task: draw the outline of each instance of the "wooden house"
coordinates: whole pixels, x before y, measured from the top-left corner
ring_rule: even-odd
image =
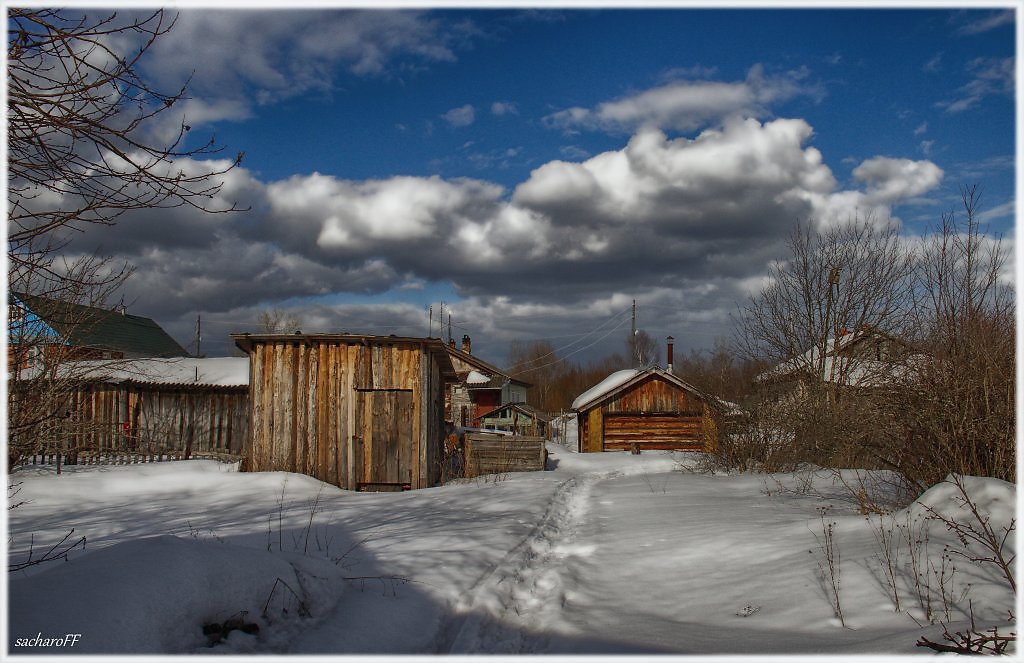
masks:
[[[400,490],[436,486],[440,480],[444,434],[444,397],[446,384],[456,377],[445,347],[439,339],[341,334],[295,334],[233,334],[236,345],[248,354],[250,361],[250,438],[242,468],[251,471],[285,471],[302,473],[349,490]]]
[[[529,382],[516,379],[501,369],[471,354],[471,338],[464,334],[461,349],[456,348],[454,340],[449,341],[448,352],[458,379],[449,385],[446,395],[446,420],[459,427],[482,427],[481,418],[498,408],[510,403],[526,403],[527,390],[532,386]]]
[[[667,370],[653,367],[645,369],[628,369],[614,373],[577,398],[571,408],[577,413],[579,452],[595,452],[621,450],[641,451],[650,449],[669,450],[709,451],[715,447],[722,414],[722,405],[717,399],[698,390]]]
[[[802,354],[788,359],[756,376],[754,381],[761,386],[766,394],[772,394],[776,397],[800,398],[810,385],[828,383],[842,389],[883,389],[901,386],[913,378],[914,369],[926,356],[907,342],[864,324],[860,329],[853,331],[842,329],[837,337],[827,339],[823,348],[813,347]]]
[[[112,310],[21,293],[10,293],[8,325],[8,369],[17,378],[22,374],[31,375],[33,371],[65,361],[78,360],[185,357],[189,354],[152,319],[130,314],[123,308]]]
[[[548,423],[552,419],[525,403],[507,403],[479,417],[479,424],[480,428],[510,432],[516,435],[535,436],[546,436]]]

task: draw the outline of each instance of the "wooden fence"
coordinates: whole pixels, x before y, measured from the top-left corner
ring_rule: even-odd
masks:
[[[80,450],[67,453],[39,453],[24,457],[17,465],[22,466],[90,465],[124,465],[185,460],[215,460],[228,463],[241,461],[241,456],[236,454],[209,452],[199,452],[188,455],[181,451],[151,451],[125,452],[109,450]]]
[[[101,384],[84,384],[72,394],[69,413],[67,441],[70,449],[131,452],[139,454],[176,453],[192,456],[202,453],[240,454],[248,431],[248,389],[244,387],[175,386],[142,384]]]
[[[482,475],[516,472],[541,471],[545,469],[547,455],[544,437],[498,435],[483,433],[470,433],[465,436],[465,477],[470,478]]]

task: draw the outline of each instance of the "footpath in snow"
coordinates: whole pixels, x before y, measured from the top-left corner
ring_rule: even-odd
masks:
[[[931,652],[913,645],[921,635],[941,641],[938,615],[954,629],[964,627],[970,605],[980,626],[1015,630],[1006,620],[1014,597],[991,567],[965,564],[939,572],[944,546],[957,543],[941,526],[927,531],[928,555],[936,571],[927,607],[905,573],[896,580],[905,598],[899,612],[879,564],[876,524],[857,512],[855,500],[826,473],[816,478],[754,475],[714,476],[678,471],[685,454],[577,454],[550,444],[550,471],[505,475],[405,493],[353,494],[296,474],[239,472],[232,466],[205,460],[117,467],[70,468],[58,478],[51,469],[21,469],[11,477],[22,505],[8,513],[9,563],[37,556],[72,529],[87,542],[60,560],[9,573],[8,653],[244,653],[334,654],[599,653],[754,654],[841,653],[915,654]],[[1015,486],[992,480],[975,480],[993,524],[1005,526],[1014,515]],[[823,527],[833,523],[833,546],[840,554],[842,625],[821,566]],[[53,639],[66,633],[82,634],[71,649],[18,646],[37,634]],[[255,628],[231,631],[221,640],[204,635],[202,627],[233,620]],[[890,517],[891,524],[920,515],[912,509]],[[936,490],[932,497],[947,507],[955,496]],[[911,554],[905,551],[897,561],[909,572]]]

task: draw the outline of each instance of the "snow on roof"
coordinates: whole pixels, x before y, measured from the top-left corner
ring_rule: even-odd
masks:
[[[484,374],[475,370],[471,370],[466,380],[467,384],[481,384],[489,382],[491,378]]]
[[[572,403],[571,409],[577,410],[605,395],[616,389],[630,380],[642,371],[635,369],[624,369],[611,374],[602,381],[579,396]]]
[[[191,384],[211,386],[247,386],[249,382],[249,361],[247,357],[183,358],[159,358],[118,361],[102,360],[68,362],[66,366],[69,375],[86,379],[100,379],[112,382],[135,382],[159,384]]]

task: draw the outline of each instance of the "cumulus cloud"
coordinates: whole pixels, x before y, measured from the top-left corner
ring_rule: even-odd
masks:
[[[475,120],[475,110],[472,105],[467,104],[463,106],[449,110],[441,116],[451,127],[463,127],[471,125]]]
[[[869,212],[886,222],[894,205],[922,196],[937,185],[943,172],[931,162],[875,156],[853,169],[857,189],[841,190],[819,151],[808,144],[814,130],[798,118],[769,121],[732,119],[693,138],[671,138],[651,127],[637,132],[623,147],[576,162],[555,160],[538,167],[512,191],[485,180],[403,176],[357,181],[316,173],[263,183],[242,167],[230,172],[221,195],[250,209],[243,213],[208,216],[187,208],[148,211],[124,216],[114,233],[87,233],[74,241],[89,251],[101,236],[109,249],[137,266],[125,296],[160,311],[185,330],[198,313],[213,320],[232,311],[243,313],[270,302],[322,302],[332,298],[403,292],[432,283],[451,283],[465,306],[507,322],[511,306],[564,308],[630,293],[661,293],[649,301],[674,302],[685,292],[686,310],[726,320],[730,309],[779,254],[784,237],[795,221],[813,219],[826,226]],[[700,320],[679,318],[678,324],[700,325]],[[345,317],[329,317],[337,331]]]
[[[936,187],[942,179],[943,171],[931,161],[914,161],[906,158],[896,159],[885,157],[876,157],[865,161],[851,172],[855,179],[866,184],[867,188],[865,199],[869,204],[891,205],[899,201],[912,199]]]
[[[779,76],[768,76],[761,65],[756,65],[749,70],[745,81],[723,82],[707,80],[685,80],[675,81],[600,104],[593,108],[572,107],[547,116],[544,120],[549,127],[568,129],[584,129],[628,132],[647,127],[692,131],[734,115],[762,117],[768,114],[771,105],[802,95],[821,96],[820,89],[804,82],[807,76],[806,70],[791,71]]]

